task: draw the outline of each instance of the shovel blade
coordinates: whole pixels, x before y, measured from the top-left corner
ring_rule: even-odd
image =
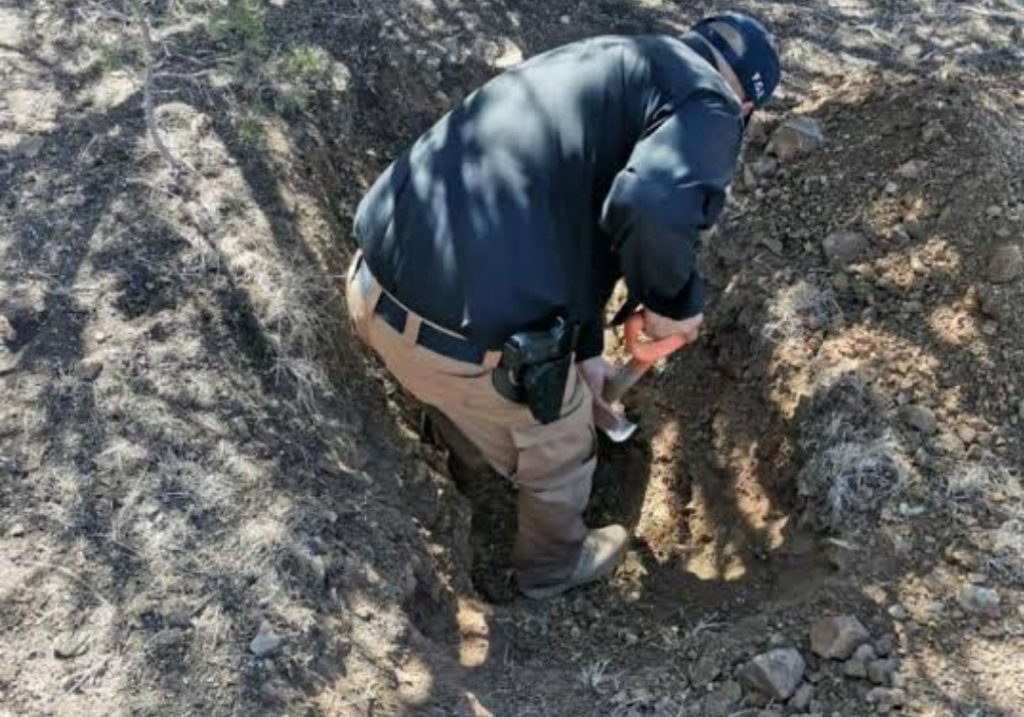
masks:
[[[629,440],[635,433],[638,426],[624,417],[612,411],[599,407],[595,410],[595,424],[613,443],[620,444]]]

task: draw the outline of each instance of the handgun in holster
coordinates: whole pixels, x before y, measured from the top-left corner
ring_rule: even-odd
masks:
[[[579,326],[559,317],[549,329],[541,331],[524,331],[513,334],[503,345],[501,361],[492,374],[495,387],[507,399],[527,405],[535,419],[544,425],[560,418],[565,389],[571,367],[579,333]]]

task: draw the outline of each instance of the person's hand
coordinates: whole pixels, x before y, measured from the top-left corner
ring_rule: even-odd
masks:
[[[615,375],[616,369],[606,360],[601,356],[595,356],[577,363],[579,373],[590,389],[593,395],[593,410],[595,422],[599,427],[606,428],[617,425],[619,421],[618,415],[611,406],[604,400],[603,395],[605,384]]]
[[[595,402],[603,402],[603,394],[605,383],[615,375],[615,369],[604,357],[599,355],[582,361],[577,364],[580,374],[593,393]]]
[[[644,324],[643,331],[652,339],[657,340],[676,335],[680,335],[684,337],[686,343],[692,342],[697,336],[703,320],[703,313],[681,320],[674,320],[660,315],[649,309],[643,309]]]

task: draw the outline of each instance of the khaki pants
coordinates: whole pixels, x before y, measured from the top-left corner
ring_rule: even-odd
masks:
[[[480,452],[497,472],[513,481],[518,489],[518,526],[513,559],[520,587],[529,589],[549,585],[568,578],[575,567],[587,529],[581,517],[589,497],[596,460],[596,446],[590,390],[577,371],[571,371],[564,396],[561,418],[547,425],[538,424],[526,406],[506,400],[492,385],[491,372],[498,358],[490,352],[483,365],[462,362],[437,354],[416,344],[417,331],[424,320],[410,312],[403,334],[398,332],[373,312],[382,290],[358,256],[349,271],[347,295],[350,316],[361,339],[378,354],[394,377],[416,398],[443,413]]]

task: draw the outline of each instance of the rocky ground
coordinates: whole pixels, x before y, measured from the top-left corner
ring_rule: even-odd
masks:
[[[354,203],[391,157],[473,86],[519,59],[561,42],[603,32],[675,31],[712,7],[711,3],[524,1],[398,2],[87,2],[48,0],[0,5],[0,545],[0,715],[126,714],[519,715],[1016,715],[1024,711],[1024,385],[1024,335],[1017,306],[1024,297],[1023,7],[1017,0],[735,3],[760,11],[782,37],[788,78],[780,98],[753,124],[726,215],[704,248],[710,300],[704,337],[645,380],[626,403],[643,430],[628,447],[603,446],[590,519],[627,521],[637,537],[613,581],[540,605],[517,599],[507,578],[512,493],[494,476],[448,476],[444,453],[418,437],[418,412],[350,335],[339,294]]]

